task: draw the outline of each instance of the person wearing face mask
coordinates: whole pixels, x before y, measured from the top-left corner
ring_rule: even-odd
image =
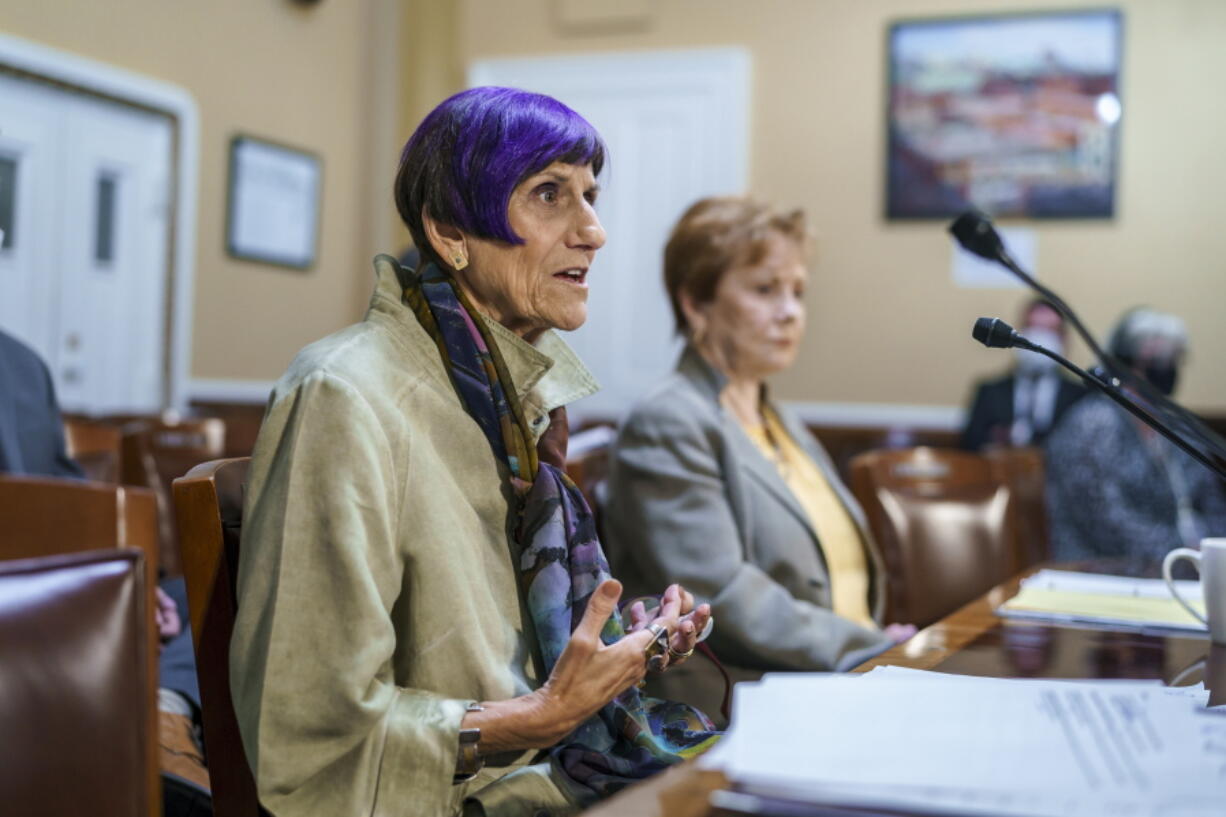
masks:
[[[963,449],[978,451],[991,446],[1041,446],[1066,411],[1086,394],[1084,387],[1063,375],[1054,360],[1022,349],[1015,349],[1016,367],[1008,375],[982,383],[977,387],[961,438]],[[1064,354],[1065,328],[1063,318],[1048,301],[1037,299],[1028,303],[1023,311],[1021,335],[1058,354]]]
[[[769,399],[764,380],[794,364],[805,326],[806,230],[803,212],[782,213],[746,197],[707,198],[691,206],[674,229],[664,253],[664,277],[678,331],[687,340],[675,372],[635,406],[618,432],[607,485],[606,540],[611,563],[630,594],[647,593],[657,581],[680,582],[710,607],[717,624],[709,642],[733,681],[757,679],[766,671],[815,671],[848,669],[915,633],[910,625],[881,626],[885,575],[862,512],[820,445],[792,415]],[[647,683],[650,694],[669,694],[714,716],[724,696],[724,679],[711,661],[691,661]]]
[[[1204,535],[1226,535],[1226,495],[1223,484],[1190,457],[1104,396],[1093,395],[1074,406],[1047,442],[1047,496],[1054,556],[1059,560],[1126,559],[1129,571],[1157,576],[1164,556],[1173,547],[1197,545]],[[1182,319],[1147,308],[1137,308],[1126,313],[1115,326],[1108,343],[1108,351],[1137,375],[1168,396],[1174,392],[1187,347],[1187,335]]]

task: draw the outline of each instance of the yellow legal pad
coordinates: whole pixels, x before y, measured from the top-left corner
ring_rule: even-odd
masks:
[[[1173,599],[1161,581],[1044,570],[1023,582],[1019,593],[1000,607],[997,612],[1004,616],[1072,622],[1087,622],[1139,626],[1150,626],[1204,632],[1207,628]],[[1194,582],[1179,582],[1181,595],[1200,612],[1204,612],[1203,596]]]

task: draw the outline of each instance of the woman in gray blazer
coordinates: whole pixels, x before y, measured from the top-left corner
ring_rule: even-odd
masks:
[[[781,214],[749,198],[702,199],[683,214],[665,250],[664,275],[679,332],[688,340],[675,372],[634,408],[620,430],[612,461],[605,518],[607,551],[614,570],[632,595],[677,581],[711,606],[716,625],[709,642],[734,681],[755,679],[767,671],[816,671],[848,669],[915,633],[910,625],[881,626],[884,572],[860,508],[837,476],[827,453],[792,415],[768,399],[764,379],[792,365],[805,327],[805,228],[803,212]],[[711,714],[719,710],[725,685],[713,663],[693,660],[653,682],[653,693],[691,703]]]

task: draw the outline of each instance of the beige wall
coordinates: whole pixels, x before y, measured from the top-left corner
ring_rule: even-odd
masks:
[[[461,58],[742,44],[753,52],[751,189],[760,196],[808,209],[819,235],[819,251],[809,303],[811,328],[798,366],[777,383],[780,395],[797,400],[952,405],[963,402],[971,378],[1007,365],[1005,354],[980,348],[969,338],[970,325],[979,314],[1012,318],[1023,296],[1017,292],[956,289],[949,280],[950,248],[942,224],[890,224],[881,219],[886,26],[894,18],[1069,6],[1067,0],[1022,3],[986,0],[660,0],[644,26],[581,33],[558,25],[552,0],[464,0],[458,31]],[[1226,410],[1226,231],[1223,227],[1226,160],[1217,144],[1226,128],[1226,97],[1220,87],[1226,72],[1226,2],[1212,0],[1121,0],[1126,25],[1122,95],[1125,108],[1116,219],[1108,221],[1034,225],[1039,238],[1039,275],[1077,307],[1091,328],[1102,337],[1122,309],[1144,302],[1186,317],[1194,349],[1180,395],[1193,408]]]
[[[200,153],[192,372],[193,378],[274,379],[302,345],[359,318],[371,285],[369,260],[374,253],[366,227],[372,214],[367,147],[370,143],[366,122],[373,102],[367,92],[373,61],[368,49],[380,0],[331,0],[305,10],[285,0],[215,0],[191,3],[156,0],[38,0],[0,0],[0,31],[182,86],[195,98],[200,114]],[[226,255],[224,237],[229,137],[239,132],[300,147],[322,155],[324,166],[322,224],[317,265],[305,274],[232,259]]]
[[[983,0],[658,0],[644,24],[614,22],[604,32],[557,24],[554,0],[328,0],[306,11],[285,0],[222,0],[193,4],[140,0],[82,3],[69,0],[0,0],[0,30],[183,86],[195,97],[202,120],[192,375],[200,379],[272,379],[301,345],[359,317],[369,289],[368,261],[373,252],[399,249],[405,238],[389,199],[394,150],[435,102],[462,86],[464,65],[481,57],[739,44],[751,49],[754,61],[751,137],[751,188],[757,195],[808,209],[821,239],[810,303],[811,327],[800,364],[777,384],[782,396],[799,400],[946,405],[961,403],[970,378],[1005,365],[1003,355],[976,348],[967,336],[972,319],[982,314],[1012,317],[1021,294],[954,288],[949,281],[949,245],[939,224],[890,225],[881,219],[884,35],[887,22],[900,17],[1068,5],[1064,2],[1007,3]],[[1226,258],[1226,230],[1221,230],[1226,166],[1214,142],[1226,128],[1226,98],[1217,86],[1226,69],[1226,4],[1217,0],[1125,0],[1124,118],[1118,211],[1115,221],[1037,225],[1041,276],[1073,302],[1101,335],[1121,309],[1143,301],[1186,317],[1195,344],[1181,396],[1196,408],[1226,411],[1226,323],[1218,319],[1226,300],[1220,259]],[[238,131],[316,150],[325,160],[320,263],[305,275],[230,259],[224,249],[227,143]],[[384,120],[395,133],[372,139],[371,129]],[[398,33],[398,54],[388,64],[389,33]]]

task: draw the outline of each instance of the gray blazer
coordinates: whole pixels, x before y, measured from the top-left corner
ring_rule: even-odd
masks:
[[[829,573],[817,534],[804,510],[777,471],[718,400],[726,379],[691,348],[686,348],[675,372],[634,408],[620,430],[612,458],[604,520],[606,550],[613,572],[626,586],[625,597],[658,592],[670,583],[679,581],[701,601],[711,603],[716,624],[709,642],[736,681],[756,678],[766,671],[819,671],[848,669],[891,646],[882,632],[868,629],[832,613]],[[882,616],[884,571],[866,527],[863,512],[838,477],[825,450],[792,415],[775,406],[784,425],[827,477],[863,534],[871,576],[870,608],[878,622]],[[652,693],[693,703],[716,719],[724,686],[713,664],[698,656],[655,680]]]

